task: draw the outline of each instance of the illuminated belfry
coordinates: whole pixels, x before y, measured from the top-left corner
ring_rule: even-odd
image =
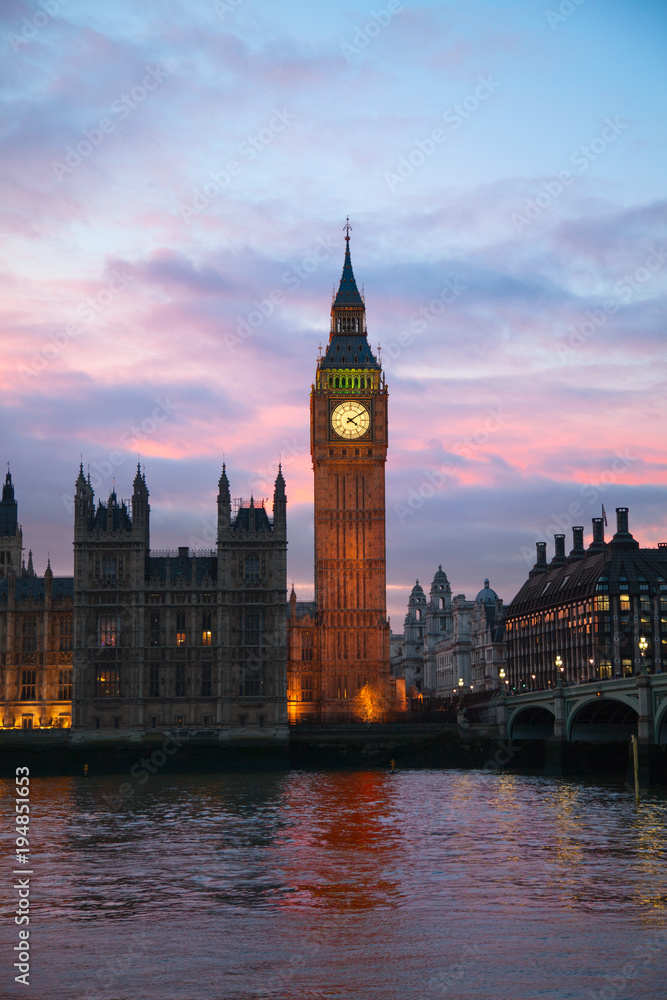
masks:
[[[383,692],[389,680],[389,629],[386,618],[385,467],[387,448],[387,390],[380,364],[368,344],[365,305],[356,283],[351,262],[348,223],[344,264],[339,287],[332,303],[329,343],[319,360],[311,396],[311,452],[314,474],[315,540],[315,606],[298,605],[295,595],[290,603],[290,668],[288,695],[291,720],[307,717],[327,719],[354,717],[354,697],[365,684]]]

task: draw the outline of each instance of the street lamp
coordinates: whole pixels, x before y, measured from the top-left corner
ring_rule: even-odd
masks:
[[[557,671],[556,677],[558,686],[562,686],[562,676],[564,669],[561,656],[558,654],[555,660],[555,664]]]
[[[459,710],[461,710],[463,706],[463,689],[464,683],[463,678],[459,678],[458,682],[459,690]]]
[[[534,674],[531,675],[532,681],[532,688],[535,689],[535,685],[536,675]]]
[[[645,637],[641,636],[639,640],[639,646],[641,657],[641,673],[642,675],[646,673],[645,658],[645,654],[648,647],[648,643]]]

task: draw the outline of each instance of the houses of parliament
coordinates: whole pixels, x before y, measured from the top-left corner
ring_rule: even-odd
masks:
[[[367,340],[366,309],[352,270],[348,225],[342,277],[332,304],[329,344],[317,363],[310,404],[315,517],[315,601],[301,604],[286,592],[287,498],[282,469],[276,477],[271,510],[251,499],[232,502],[225,465],[218,481],[216,549],[201,553],[181,547],[166,553],[151,552],[149,491],[144,471],[138,465],[130,499],[97,498],[82,463],[75,483],[73,577],[54,577],[49,564],[42,578],[23,559],[23,541],[11,472],[7,472],[0,509],[0,642],[3,728],[141,729],[180,726],[203,728],[277,727],[305,716],[324,720],[349,718],[354,694],[365,685],[382,692],[389,686],[389,632],[385,604],[385,465],[387,449],[387,391],[381,367]]]
[[[81,463],[74,487],[73,576],[36,575],[31,552],[26,563],[12,472],[6,474],[0,507],[0,704],[3,729],[66,728],[93,733],[186,727],[241,735],[240,730],[284,730],[288,723],[353,721],[365,692],[372,692],[376,703],[389,706],[401,684],[415,695],[449,699],[463,691],[490,696],[594,678],[625,676],[647,669],[661,673],[667,660],[667,544],[642,549],[629,531],[627,507],[617,507],[617,531],[607,543],[602,518],[593,518],[593,538],[586,548],[583,525],[572,526],[573,548],[566,556],[565,535],[556,533],[554,557],[547,563],[546,542],[537,542],[537,559],[525,584],[507,608],[486,582],[473,602],[453,593],[442,567],[435,573],[428,600],[418,582],[411,590],[403,635],[391,636],[386,611],[385,470],[388,441],[388,392],[380,362],[368,344],[365,303],[353,274],[348,225],[342,275],[332,302],[329,342],[317,361],[310,397],[311,453],[314,477],[314,601],[299,602],[294,590],[287,596],[287,490],[280,467],[275,481],[271,509],[253,499],[232,501],[225,464],[218,480],[216,548],[202,553],[182,546],[167,552],[151,551],[149,490],[145,474],[138,465],[130,499],[97,498]]]

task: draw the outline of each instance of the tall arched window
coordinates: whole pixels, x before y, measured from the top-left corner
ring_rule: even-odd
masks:
[[[334,382],[334,386],[335,388],[339,388],[339,377],[335,377]]]

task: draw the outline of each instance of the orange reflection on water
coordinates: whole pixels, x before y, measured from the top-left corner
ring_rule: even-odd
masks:
[[[325,907],[332,910],[367,909],[389,904],[399,894],[398,877],[392,876],[392,854],[398,865],[403,848],[395,780],[390,773],[378,771],[342,772],[294,775],[285,790],[286,813],[296,821],[283,832],[291,843],[288,865],[282,873],[292,891],[281,904],[287,907],[304,906]]]

